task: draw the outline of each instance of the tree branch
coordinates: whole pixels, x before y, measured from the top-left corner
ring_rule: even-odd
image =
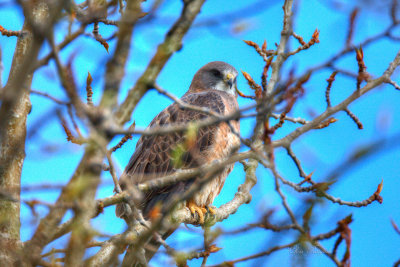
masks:
[[[180,17],[168,32],[163,43],[158,46],[156,53],[150,62],[145,71],[138,80],[133,88],[129,90],[128,94],[124,101],[118,109],[115,115],[118,124],[121,125],[128,121],[135,107],[142,97],[155,81],[160,72],[173,53],[182,48],[182,40],[184,36],[189,29],[200,10],[205,0],[194,0],[192,1],[185,1],[183,9]]]

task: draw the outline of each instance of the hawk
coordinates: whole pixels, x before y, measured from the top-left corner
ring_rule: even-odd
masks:
[[[240,128],[238,119],[227,122],[221,122],[217,124],[199,128],[195,134],[190,136],[184,132],[174,132],[169,134],[142,136],[137,143],[136,148],[120,179],[120,183],[123,190],[130,186],[167,175],[185,169],[195,168],[226,157],[237,150],[240,144],[239,134]],[[221,115],[230,114],[238,109],[236,83],[238,72],[233,66],[221,61],[215,61],[207,64],[198,70],[194,76],[188,91],[182,96],[181,101],[191,105],[206,108]],[[204,217],[207,212],[215,213],[211,206],[214,200],[221,190],[228,175],[233,170],[233,164],[228,166],[200,188],[191,198],[185,202],[192,214],[198,213],[200,224],[204,223]],[[148,128],[176,125],[186,125],[191,122],[201,121],[211,116],[206,113],[182,107],[177,102],[167,107],[153,119]],[[139,207],[145,218],[149,218],[151,212],[156,206],[165,203],[173,197],[185,192],[196,180],[205,177],[197,177],[144,193]],[[126,204],[118,204],[116,212],[117,216],[124,218],[126,214]]]

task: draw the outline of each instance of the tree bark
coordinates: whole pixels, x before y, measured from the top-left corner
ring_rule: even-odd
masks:
[[[18,265],[18,252],[20,248],[20,194],[21,174],[25,156],[25,149],[26,127],[27,117],[31,110],[30,93],[30,88],[32,80],[31,68],[37,57],[40,48],[43,42],[43,38],[34,33],[33,29],[30,24],[32,21],[26,20],[24,24],[20,35],[18,38],[16,47],[9,76],[7,83],[1,92],[0,123],[0,216],[0,262],[5,266]],[[39,22],[48,17],[48,6],[40,2],[30,10],[31,14],[30,20]]]

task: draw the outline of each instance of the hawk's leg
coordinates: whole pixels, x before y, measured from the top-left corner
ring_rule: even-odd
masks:
[[[186,205],[189,209],[192,214],[195,215],[196,211],[198,213],[199,217],[199,223],[202,224],[204,223],[204,217],[207,212],[207,209],[203,207],[198,206],[193,200],[189,200]]]

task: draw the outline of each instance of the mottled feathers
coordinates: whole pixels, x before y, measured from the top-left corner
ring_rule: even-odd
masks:
[[[225,121],[217,124],[201,128],[191,137],[193,140],[188,141],[187,132],[177,132],[161,135],[142,136],[137,143],[136,148],[120,180],[121,186],[124,190],[128,184],[137,184],[173,173],[180,169],[194,168],[228,156],[238,148],[239,142],[238,136],[232,132],[230,127]],[[223,62],[211,62],[197,72],[188,91],[181,99],[188,104],[207,108],[222,115],[227,115],[238,109],[235,90],[237,71],[231,66]],[[210,116],[198,111],[182,108],[175,102],[166,108],[153,119],[148,128],[186,124],[206,119]],[[174,195],[188,189],[195,179],[202,179],[197,177],[190,180],[167,186],[158,190],[153,190],[145,193],[140,207],[146,217],[157,202],[164,202]],[[199,206],[211,205],[223,186],[226,177],[234,166],[227,166],[225,170],[207,184],[193,197],[193,201]],[[239,121],[230,121],[230,125],[239,133]],[[117,209],[117,216],[124,217],[123,205],[119,205]]]

